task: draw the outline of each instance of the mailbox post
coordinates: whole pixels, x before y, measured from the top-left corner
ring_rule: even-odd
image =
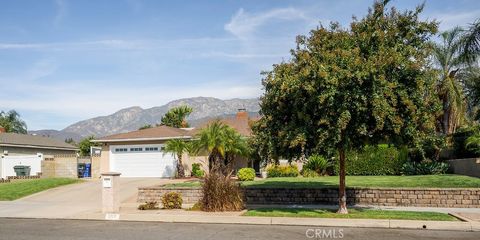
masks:
[[[119,181],[120,173],[114,172],[101,173],[102,179],[102,213],[106,214],[106,218],[117,218],[120,208],[120,203],[119,188],[120,186]]]

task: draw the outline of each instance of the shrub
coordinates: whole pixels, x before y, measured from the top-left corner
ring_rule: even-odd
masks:
[[[194,177],[200,178],[204,176],[204,171],[200,169],[200,164],[198,163],[193,163],[192,166],[191,175]]]
[[[299,173],[297,166],[293,165],[289,165],[287,166],[272,166],[267,168],[267,176],[268,178],[283,177],[296,177],[300,174]]]
[[[441,162],[433,162],[426,161],[418,163],[414,162],[410,162],[406,163],[402,166],[402,174],[407,175],[429,175],[444,174],[448,172],[449,166],[447,163]]]
[[[201,202],[196,202],[198,203],[195,203],[192,207],[187,210],[191,211],[200,211],[202,210],[202,206]]]
[[[455,133],[452,135],[453,145],[454,154],[456,158],[471,158],[476,157],[479,155],[475,153],[475,149],[471,147],[466,147],[467,143],[466,142],[469,137],[473,136],[480,131],[479,127],[472,127],[468,128],[464,128],[460,129]]]
[[[367,145],[360,151],[350,151],[346,153],[346,175],[400,175],[403,164],[407,162],[408,158],[408,149],[405,147],[399,149],[395,147],[390,147],[384,143],[383,145],[373,146]],[[339,170],[339,163],[338,158],[335,164],[335,174],[338,174]]]
[[[163,207],[166,209],[181,209],[183,201],[181,196],[182,195],[176,192],[168,192],[163,195],[162,200]]]
[[[309,178],[314,177],[319,177],[320,175],[315,171],[308,168],[303,168],[301,173],[303,177]]]
[[[314,154],[308,158],[308,161],[303,165],[303,169],[308,169],[314,171],[320,175],[327,175],[328,173],[328,169],[333,166],[333,164],[325,158],[319,155]]]
[[[475,153],[477,157],[479,154],[480,156],[480,133],[475,133],[466,139],[465,146],[466,149],[471,151]]]
[[[156,202],[146,202],[146,203],[139,205],[138,208],[140,210],[149,210],[158,209],[159,207],[158,208],[158,203]]]
[[[204,181],[202,187],[203,196],[200,202],[203,211],[211,212],[222,211],[239,211],[244,208],[243,197],[243,193],[238,183],[229,177],[231,175],[224,175],[216,171],[212,171],[204,177]]]
[[[242,181],[253,181],[255,177],[255,170],[252,168],[242,168],[238,171],[237,175],[239,180]]]

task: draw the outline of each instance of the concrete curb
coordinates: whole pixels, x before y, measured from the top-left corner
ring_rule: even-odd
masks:
[[[370,228],[403,229],[449,230],[454,231],[480,231],[480,222],[429,221],[409,220],[373,219],[346,219],[324,218],[302,218],[280,217],[258,217],[236,216],[216,216],[194,215],[172,215],[150,214],[120,214],[119,221],[133,221],[156,222],[181,223],[200,223],[223,224],[236,224],[259,225],[279,225],[302,226],[333,227],[347,227]],[[70,219],[95,220],[105,220],[105,214],[91,214],[73,218]]]

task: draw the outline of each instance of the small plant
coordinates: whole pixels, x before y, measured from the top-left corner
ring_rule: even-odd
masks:
[[[255,177],[255,170],[252,168],[242,168],[238,171],[237,176],[240,181],[253,181]]]
[[[477,132],[466,139],[465,146],[466,149],[471,151],[478,155],[480,155],[480,133]]]
[[[195,203],[192,207],[187,210],[191,211],[201,211],[202,209],[202,203],[200,202],[196,202],[198,203]]]
[[[244,207],[243,198],[243,194],[242,190],[237,182],[233,180],[229,174],[225,176],[217,171],[212,171],[204,177],[204,181],[202,187],[203,196],[200,204],[203,211],[211,212],[226,211],[241,211]]]
[[[204,172],[205,171],[201,170],[200,165],[199,163],[193,163],[192,166],[191,175],[194,177],[200,178],[204,176]]]
[[[165,193],[162,198],[162,203],[164,208],[167,209],[181,209],[183,201],[181,196],[182,195],[176,192],[168,192],[170,193]]]
[[[304,164],[303,169],[307,169],[312,170],[318,173],[318,175],[328,175],[328,169],[332,167],[333,165],[332,163],[322,156],[314,154],[308,158],[308,161]]]
[[[157,202],[153,201],[151,202],[147,202],[138,206],[138,210],[150,210],[159,209],[158,204]]]
[[[296,177],[300,174],[299,173],[297,166],[293,165],[289,165],[287,166],[272,166],[267,168],[267,176],[268,178],[281,177]]]
[[[403,175],[433,175],[444,174],[448,172],[449,166],[447,163],[441,162],[437,162],[425,161],[418,163],[414,162],[410,162],[406,163],[402,166],[402,171],[401,171]]]
[[[315,171],[308,168],[303,168],[301,173],[303,177],[310,178],[315,177],[319,177],[320,175]]]

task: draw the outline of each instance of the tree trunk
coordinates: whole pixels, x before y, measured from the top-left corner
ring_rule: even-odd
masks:
[[[346,202],[346,196],[345,171],[345,151],[343,147],[342,147],[338,149],[339,154],[340,166],[339,178],[340,182],[339,187],[339,208],[337,212],[337,213],[342,214],[348,214],[348,212]]]
[[[178,155],[177,172],[177,176],[180,178],[184,178],[185,176],[185,172],[182,160],[182,155]]]

